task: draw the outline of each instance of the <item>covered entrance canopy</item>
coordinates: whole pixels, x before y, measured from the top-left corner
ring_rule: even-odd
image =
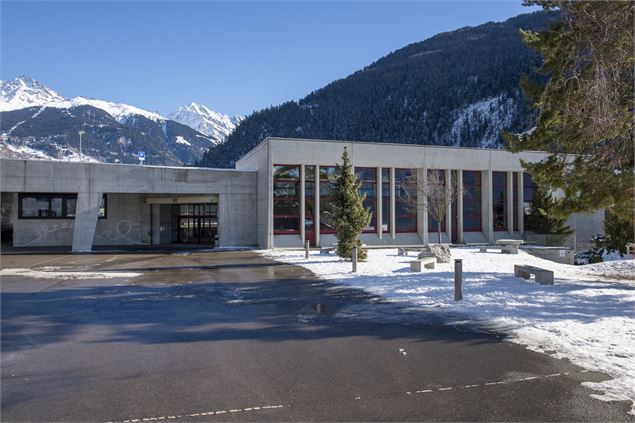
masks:
[[[159,218],[159,233],[158,240],[152,239],[156,243],[163,243],[168,242],[175,243],[218,245],[218,195],[201,195],[199,196],[167,196],[146,198],[146,203],[157,208],[159,212],[153,212],[153,218]],[[155,222],[152,227],[156,227]]]

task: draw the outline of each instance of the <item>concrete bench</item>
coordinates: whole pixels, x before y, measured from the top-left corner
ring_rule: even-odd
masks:
[[[502,245],[498,246],[482,246],[479,248],[479,252],[482,253],[486,253],[490,250],[495,250],[500,253],[509,254],[518,254],[518,248],[513,246],[505,245]]]
[[[418,252],[422,249],[421,248],[413,247],[399,247],[398,250],[398,256],[408,256],[408,253],[412,251],[413,252]]]
[[[320,247],[320,255],[329,255],[331,252],[336,250],[337,246],[330,246],[328,247]]]
[[[421,272],[424,266],[427,269],[435,269],[436,257],[423,257],[425,258],[418,259],[410,262],[410,272]]]
[[[526,279],[531,279],[531,274],[535,275],[535,279],[538,283],[543,284],[554,285],[554,272],[546,269],[539,268],[534,266],[526,265],[514,265],[514,276]]]
[[[500,239],[496,241],[496,244],[502,246],[505,250],[501,251],[504,253],[513,254],[518,254],[519,250],[519,246],[523,244],[524,242],[523,240],[509,239]]]

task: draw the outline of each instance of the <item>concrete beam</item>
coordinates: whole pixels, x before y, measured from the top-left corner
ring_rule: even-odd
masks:
[[[305,165],[301,163],[300,168],[300,224],[299,222],[300,228],[300,234],[302,243],[304,246],[306,238],[305,235],[306,213],[305,207],[306,203],[305,198],[305,183],[306,179],[305,172]]]
[[[463,230],[463,170],[459,169],[456,171],[457,179],[457,185],[456,183],[457,190],[456,197],[457,221],[457,236],[458,242],[464,243]]]
[[[506,202],[507,208],[506,206],[507,212],[507,229],[511,237],[513,237],[513,176],[513,172],[509,170],[506,174],[506,181],[507,195]]]
[[[103,192],[79,192],[77,200],[76,213],[74,222],[72,252],[90,252],[92,249],[99,213]]]
[[[314,202],[314,214],[313,219],[314,223],[315,245],[319,247],[320,245],[320,201],[320,176],[319,165],[315,164],[315,172],[314,195],[315,193]]]
[[[394,239],[396,238],[396,209],[395,198],[396,200],[395,193],[395,168],[391,166],[390,171],[390,230],[391,238]]]
[[[382,176],[382,168],[377,166],[376,171],[377,173],[376,184],[376,231],[379,239],[382,239],[382,235],[383,233],[382,229],[383,223],[383,208],[382,197],[383,193]]]
[[[524,200],[524,183],[523,179],[524,175],[523,172],[518,172],[517,185],[516,189],[518,190],[518,202],[517,207],[518,207],[517,211],[518,215],[518,232],[522,235],[524,235],[524,204],[523,206]]]

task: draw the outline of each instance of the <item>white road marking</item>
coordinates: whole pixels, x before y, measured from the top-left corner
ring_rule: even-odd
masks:
[[[117,421],[112,421],[109,423],[133,423],[173,419],[177,419],[185,417],[193,417],[219,415],[229,413],[234,413],[283,408],[286,406],[280,405],[275,405],[255,406],[243,408],[238,408],[226,410],[208,411],[183,415],[176,415],[141,418]],[[435,390],[431,389],[423,389],[414,391],[417,394],[449,391],[462,388],[467,389],[485,386],[508,384],[526,382],[536,380],[545,380],[549,378],[568,376],[572,372],[564,372],[538,376],[534,376],[510,380],[506,380],[493,382],[488,382],[481,384],[473,384],[454,387],[449,387],[439,388]],[[576,373],[589,373],[589,370],[581,370]],[[405,395],[413,395],[412,391],[406,391]],[[362,396],[356,396],[353,400],[361,400]],[[292,406],[289,403],[287,407]]]
[[[267,405],[265,406],[249,407],[242,409],[238,408],[227,410],[208,411],[181,415],[175,415],[140,418],[109,422],[112,423],[131,423],[155,421],[165,420],[167,419],[172,420],[186,417],[194,417],[218,415],[229,413],[235,413],[253,411],[271,409],[277,409],[284,408],[284,405]]]

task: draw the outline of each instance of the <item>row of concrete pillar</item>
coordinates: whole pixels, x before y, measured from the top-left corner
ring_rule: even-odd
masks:
[[[523,192],[523,172],[506,171],[507,231],[511,237],[516,232],[520,235],[524,233]],[[396,239],[395,202],[395,167],[389,167],[389,180],[390,212],[389,233],[383,233],[382,168],[377,166],[376,171],[377,178],[376,185],[376,231],[380,240],[384,235]],[[481,217],[482,232],[490,243],[495,241],[495,233],[493,223],[493,170],[481,171],[481,202],[482,206]],[[320,246],[320,198],[319,165],[311,165],[315,170],[313,223],[315,230],[315,244]],[[300,234],[303,245],[306,240],[305,222],[306,210],[306,171],[307,165],[301,164],[300,169],[300,213],[301,219]],[[425,199],[418,195],[417,204],[417,232],[423,243],[428,243],[428,214],[425,205]],[[463,221],[463,195],[458,195],[456,199],[457,217],[457,242],[464,242]],[[452,234],[451,204],[447,209],[444,231],[449,240]],[[428,168],[418,168],[417,173],[417,184],[425,184],[428,172]],[[457,168],[455,175],[457,182],[457,191],[463,193],[463,170]],[[518,192],[517,214],[518,218],[517,232],[514,228],[514,188]],[[445,181],[451,181],[453,169],[445,169]],[[517,185],[514,187],[514,173],[517,173]],[[451,190],[451,184],[446,183],[446,189]]]

